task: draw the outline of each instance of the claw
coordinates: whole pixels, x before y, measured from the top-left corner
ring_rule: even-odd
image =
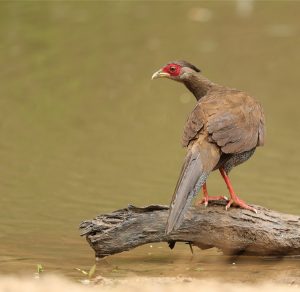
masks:
[[[232,204],[236,205],[243,209],[249,210],[257,214],[257,210],[254,208],[250,206],[243,201],[237,197],[236,197],[234,201],[234,199],[230,199],[228,203],[225,208],[226,210],[226,211],[230,208]]]

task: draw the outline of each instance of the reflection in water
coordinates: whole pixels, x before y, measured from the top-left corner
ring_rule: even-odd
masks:
[[[36,3],[2,2],[0,11],[1,65],[0,109],[1,113],[0,169],[1,215],[0,268],[2,272],[33,272],[37,263],[41,263],[47,271],[58,271],[77,278],[76,267],[85,268],[93,264],[93,254],[83,239],[79,237],[77,229],[80,221],[100,213],[123,207],[129,203],[140,205],[169,202],[184,154],[179,142],[184,121],[195,102],[180,84],[164,82],[151,83],[150,78],[153,71],[169,60],[184,58],[199,66],[211,80],[247,91],[263,102],[267,119],[267,142],[265,147],[257,151],[255,157],[232,173],[232,178],[239,193],[247,202],[259,204],[287,213],[299,214],[298,168],[299,162],[298,100],[299,52],[299,17],[294,13],[300,3],[253,2],[251,16],[237,17],[235,2],[224,2],[152,3],[117,2],[113,3]],[[104,274],[111,275],[117,270],[117,275],[156,275],[183,274],[197,277],[212,276],[249,281],[274,276],[284,278],[293,273],[299,273],[299,261],[288,259],[270,262],[262,259],[240,259],[234,266],[215,250],[198,252],[192,258],[187,247],[179,245],[173,252],[160,245],[154,245],[150,252],[148,246],[107,259],[102,269]],[[214,174],[208,179],[212,194],[224,194],[226,190],[218,175]]]

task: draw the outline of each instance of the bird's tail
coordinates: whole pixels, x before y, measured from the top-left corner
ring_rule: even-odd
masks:
[[[221,154],[217,145],[208,142],[206,137],[200,136],[189,149],[184,161],[181,171],[170,205],[169,214],[166,227],[166,234],[168,234],[174,230],[178,229],[183,219],[185,212],[190,205],[193,198],[198,192],[201,187],[205,182],[209,174],[218,162]]]

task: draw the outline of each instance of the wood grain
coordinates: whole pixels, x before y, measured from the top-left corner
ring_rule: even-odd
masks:
[[[83,221],[80,225],[80,232],[82,236],[86,236],[88,242],[95,252],[96,256],[100,258],[132,249],[143,244],[158,242],[167,242],[172,246],[177,241],[190,243],[203,249],[214,247],[222,250],[224,254],[267,255],[300,255],[300,216],[285,214],[270,210],[260,206],[253,206],[258,210],[258,214],[238,208],[232,208],[228,211],[224,211],[224,203],[221,201],[211,202],[208,207],[191,207],[188,211],[180,228],[167,236],[164,232],[169,210],[168,206],[152,205],[141,208],[130,205],[126,208],[107,214],[98,215],[95,219]]]

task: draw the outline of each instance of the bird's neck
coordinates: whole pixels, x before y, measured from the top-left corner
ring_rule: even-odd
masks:
[[[190,74],[183,82],[187,88],[191,91],[198,101],[199,100],[208,93],[208,92],[215,84],[205,77],[200,74],[196,73],[198,74]]]

